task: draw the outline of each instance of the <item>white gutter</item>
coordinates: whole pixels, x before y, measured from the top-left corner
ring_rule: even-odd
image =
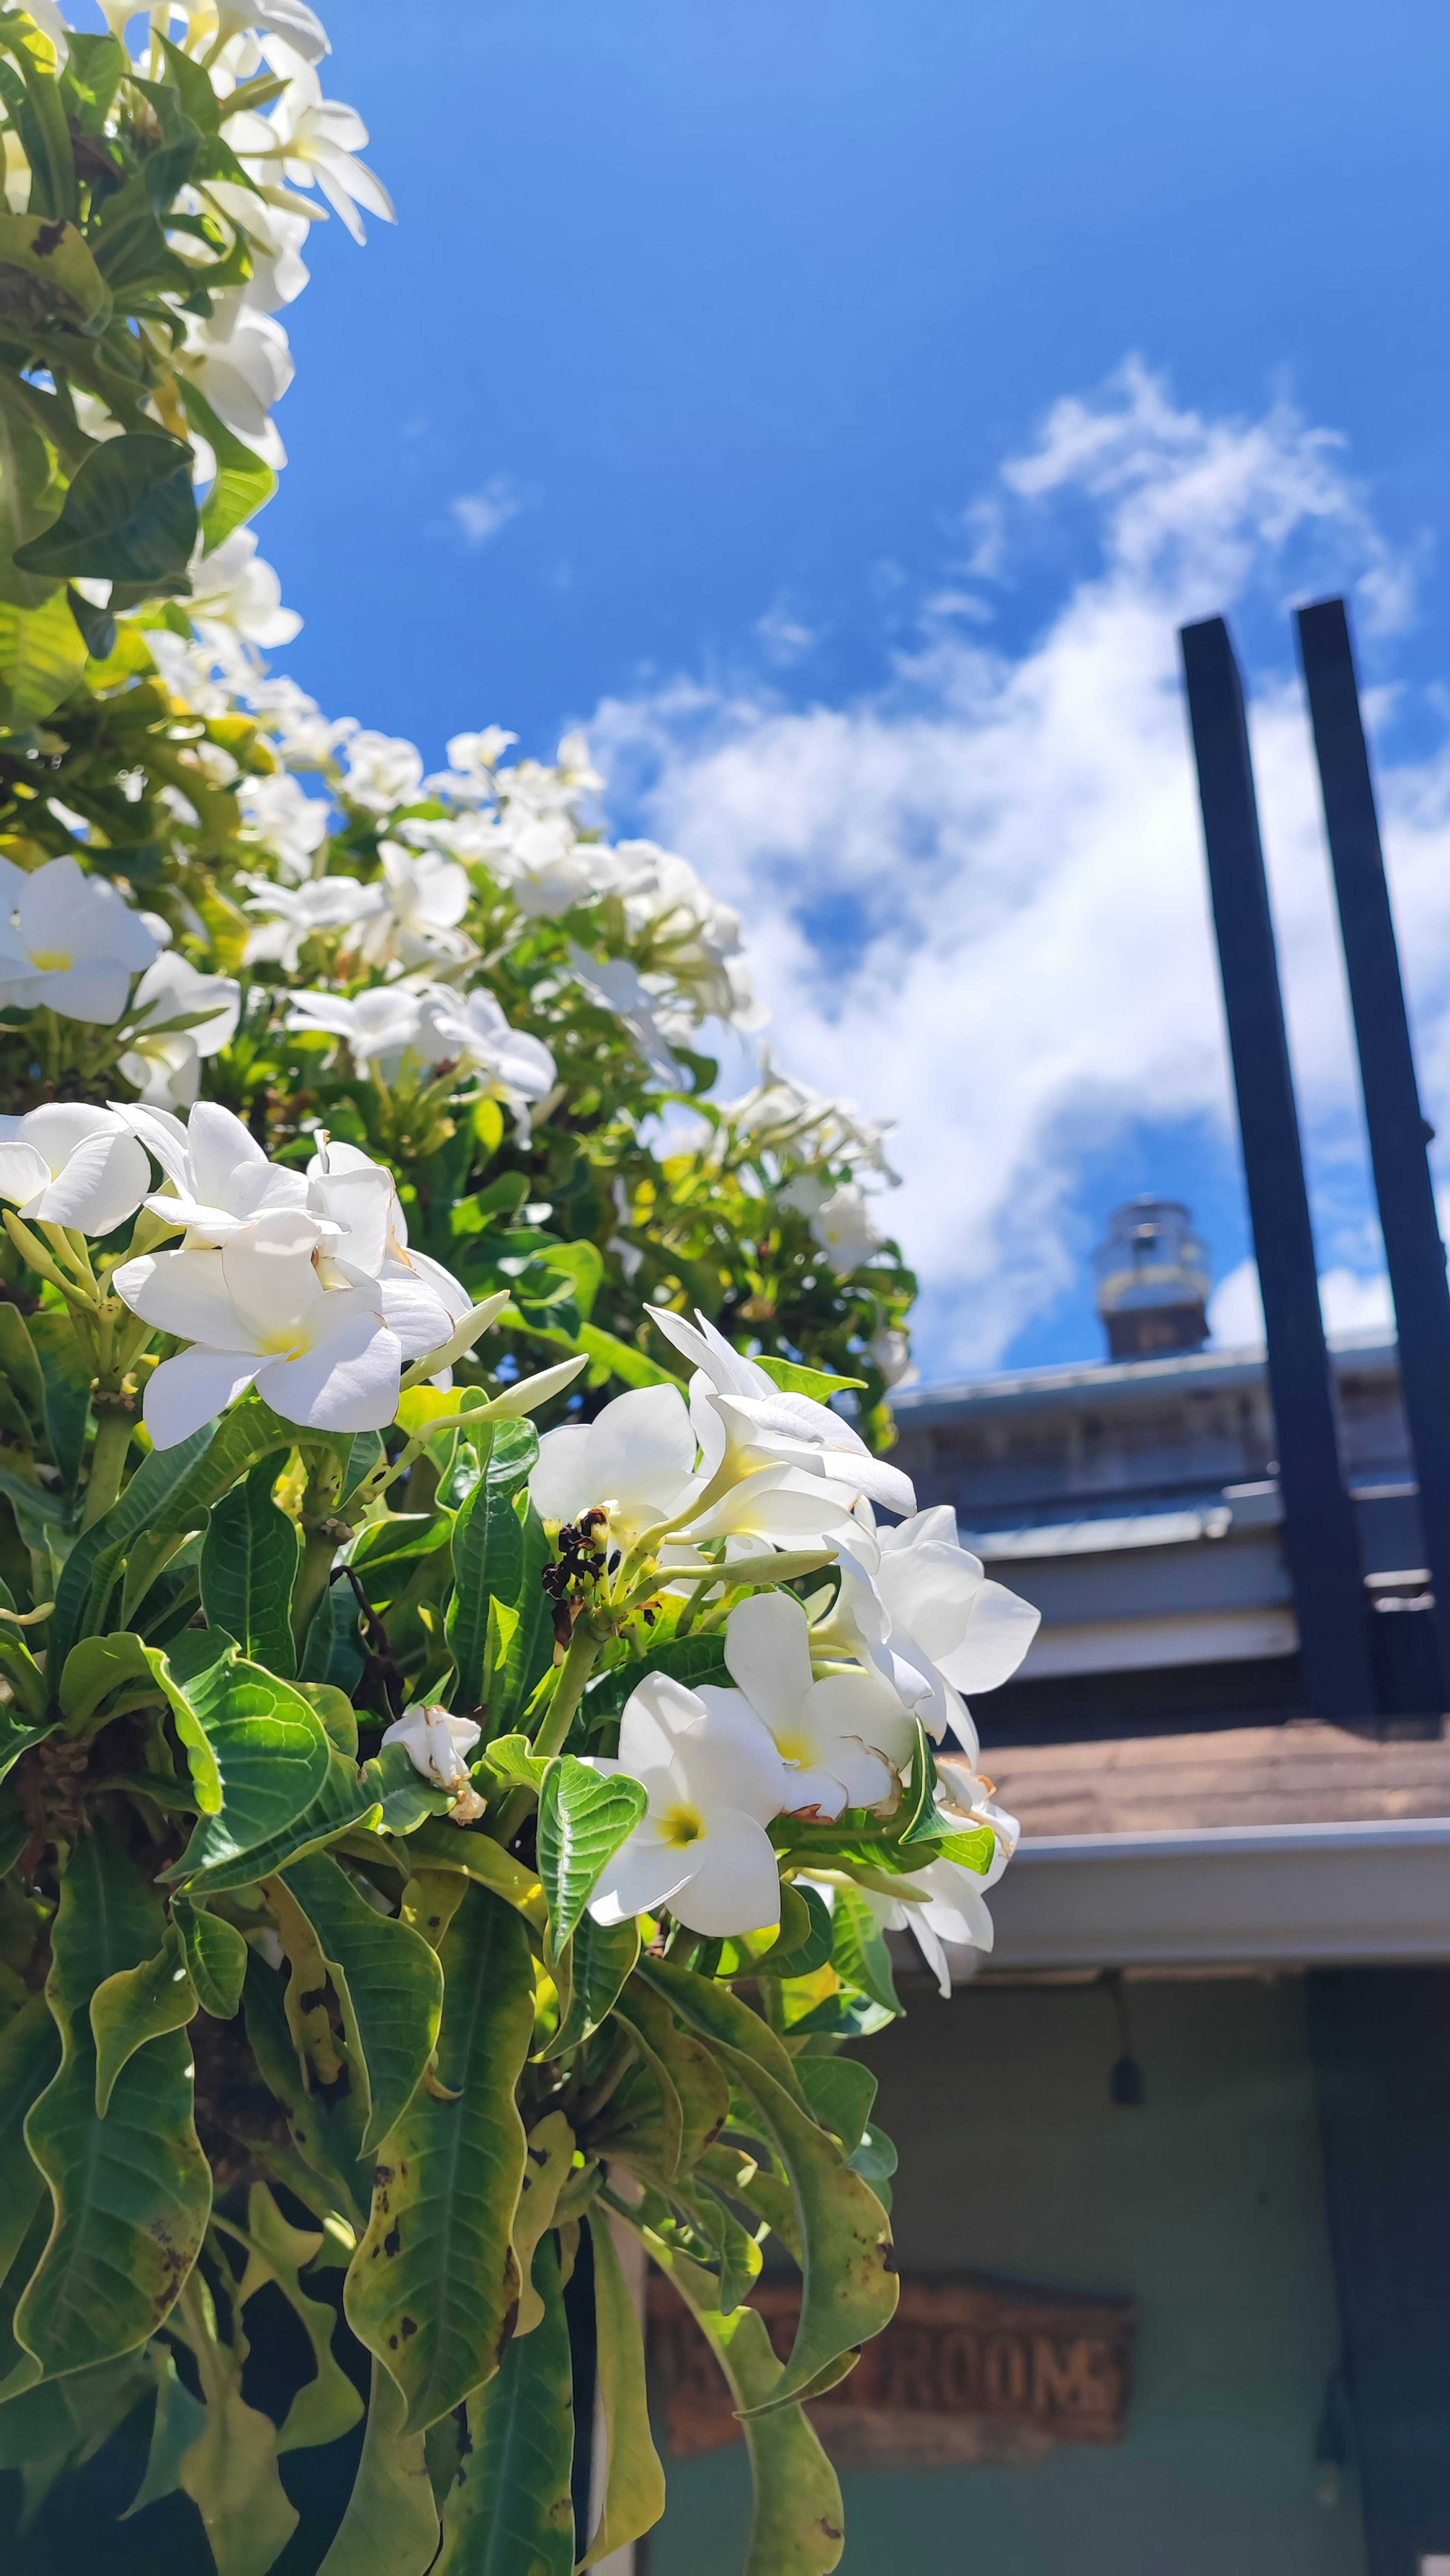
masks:
[[[1230,1965],[1286,1966],[1450,1960],[1450,1817],[1052,1837],[1026,1840],[989,1902],[996,1927],[995,1950],[972,1964],[993,1970]]]

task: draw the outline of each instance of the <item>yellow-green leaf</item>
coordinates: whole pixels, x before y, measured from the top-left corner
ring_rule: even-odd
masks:
[[[443,2508],[444,2539],[436,2576],[561,2576],[572,2576],[575,2532],[572,2498],[573,2416],[570,2346],[555,2238],[546,2235],[534,2256],[534,2280],[542,2314],[535,2332],[510,2344],[498,2372],[468,2400],[469,2445]]]
[[[346,2512],[317,2576],[425,2576],[434,2567],[439,2545],[439,2519],[425,2457],[424,2437],[405,2433],[406,2400],[387,2372],[374,2358],[369,2408],[361,2458]]]
[[[98,2116],[105,2118],[118,2077],[137,2050],[154,2037],[185,2027],[198,2008],[179,1929],[169,1923],[159,1951],[135,1967],[118,1970],[95,1988],[90,2001],[90,2018],[95,2047],[95,2105]]]
[[[547,2229],[552,2226],[559,2195],[571,2171],[575,2147],[574,2133],[563,2113],[556,2110],[537,2123],[528,2135],[523,2178],[511,2236],[522,2285],[515,2337],[534,2331],[544,2314],[542,2299],[532,2280],[533,2253]]]
[[[659,2521],[665,2506],[665,2476],[650,2431],[644,2345],[640,2319],[623,2269],[609,2217],[596,2208],[585,2214],[593,2245],[598,2388],[602,2405],[606,2442],[606,2479],[600,2520],[581,2565],[583,2569],[640,2538]]]
[[[364,2154],[377,2148],[403,2115],[421,2080],[438,2038],[444,1979],[435,1953],[423,1937],[401,1921],[378,1914],[334,1858],[321,1852],[286,1869],[282,1880],[312,1926],[342,2006],[347,2045],[350,2088],[358,2100]]]

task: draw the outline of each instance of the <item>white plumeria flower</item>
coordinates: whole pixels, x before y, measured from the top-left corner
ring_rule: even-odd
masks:
[[[627,1391],[607,1404],[590,1424],[566,1424],[544,1433],[530,1481],[531,1499],[544,1520],[573,1521],[590,1506],[608,1507],[612,1542],[628,1548],[642,1531],[666,1522],[684,1512],[701,1485],[695,1473],[697,1442],[682,1395],[673,1387],[657,1386]]]
[[[159,945],[140,917],[107,880],[85,873],[72,855],[65,854],[29,873],[0,857],[0,1003],[30,1009],[46,1006],[64,1017],[101,1025],[121,1018],[134,975],[153,964]]]
[[[521,1143],[529,1141],[529,1109],[549,1096],[558,1078],[555,1060],[549,1046],[529,1033],[513,1028],[493,994],[483,985],[463,995],[444,985],[428,983],[417,986],[424,1013],[421,1044],[434,1065],[455,1061],[481,1074],[487,1092],[503,1101],[515,1118]]]
[[[416,797],[423,775],[423,760],[415,745],[403,738],[388,737],[376,731],[358,730],[353,733],[348,744],[345,792],[351,802],[377,814],[384,814]]]
[[[187,317],[187,337],[175,360],[179,371],[196,385],[205,400],[237,437],[266,463],[277,469],[286,464],[286,452],[270,414],[288,388],[295,372],[286,331],[280,322],[238,289],[217,297],[209,317]]]
[[[637,936],[648,932],[659,961],[674,985],[689,998],[695,1017],[719,1016],[746,1028],[760,1025],[765,1015],[754,1002],[743,960],[739,915],[713,900],[688,860],[647,840],[619,842],[613,853],[628,923]]]
[[[905,1474],[869,1452],[848,1421],[827,1407],[777,1388],[764,1370],[734,1350],[698,1310],[695,1325],[673,1311],[646,1308],[665,1338],[697,1365],[691,1384],[691,1412],[710,1473],[724,1467],[738,1476],[758,1467],[779,1464],[800,1467],[896,1512],[915,1513],[915,1492]]]
[[[189,1107],[198,1097],[201,1061],[228,1046],[237,1029],[240,1007],[240,985],[232,978],[206,975],[169,948],[145,972],[133,998],[132,1012],[145,1015],[142,1024],[132,1032],[127,1052],[120,1059],[120,1072],[135,1086],[144,1105],[180,1110]],[[190,1014],[205,1014],[188,1027],[168,1029],[164,1024]]]
[[[974,1751],[976,1738],[961,1695],[996,1689],[1017,1670],[1041,1621],[1038,1609],[986,1576],[981,1560],[960,1546],[954,1509],[939,1505],[916,1515],[898,1527],[854,1535],[841,1551],[841,1591],[828,1630],[821,1632],[872,1663],[916,1710],[933,1735],[948,1725]]]
[[[866,1347],[888,1388],[900,1385],[904,1387],[918,1381],[919,1371],[912,1358],[909,1332],[897,1327],[881,1326]]]
[[[309,1189],[304,1174],[271,1162],[240,1119],[219,1104],[202,1101],[194,1106],[186,1123],[162,1110],[139,1104],[113,1104],[119,1116],[150,1150],[173,1186],[170,1193],[149,1195],[145,1204],[160,1217],[187,1228],[183,1247],[187,1252],[216,1248],[263,1216],[304,1213]],[[320,1240],[322,1228],[312,1224],[312,1241]]]
[[[189,50],[208,55],[214,46],[224,46],[240,33],[253,31],[282,37],[294,53],[311,66],[332,51],[325,29],[305,0],[209,0],[202,0],[202,5],[193,7],[189,32]]]
[[[0,1197],[15,1202],[23,1220],[53,1223],[95,1236],[105,1236],[135,1213],[152,1184],[149,1159],[123,1117],[111,1110],[79,1103],[55,1102],[19,1116],[0,1117]]]
[[[465,1757],[480,1741],[482,1726],[470,1719],[453,1715],[437,1704],[412,1704],[382,1733],[381,1744],[398,1743],[404,1746],[416,1770],[437,1787],[455,1792],[470,1785]]]
[[[288,677],[259,677],[252,673],[246,680],[246,694],[262,728],[289,769],[321,769],[357,734],[356,718],[326,719],[315,701]]]
[[[873,1807],[895,1796],[898,1772],[909,1763],[917,1740],[914,1725],[894,1691],[876,1674],[856,1668],[830,1671],[817,1679],[812,1671],[810,1629],[803,1606],[784,1592],[753,1594],[732,1613],[726,1627],[725,1661],[734,1681],[793,1773],[787,1799],[792,1812],[812,1811],[829,1820],[838,1817],[846,1806]],[[708,1707],[733,1696],[704,1687],[700,1694]]]
[[[309,795],[295,777],[284,771],[266,777],[241,779],[236,790],[246,836],[275,857],[283,877],[296,884],[311,880],[314,858],[328,838],[333,811],[325,799]]]
[[[431,790],[447,795],[460,805],[492,802],[497,792],[494,773],[501,755],[518,737],[495,725],[480,732],[463,733],[450,738],[447,747],[449,772],[437,774],[426,782]]]
[[[655,1673],[642,1682],[622,1712],[619,1759],[594,1758],[592,1767],[605,1774],[625,1773],[642,1783],[649,1802],[645,1818],[607,1865],[588,1909],[600,1924],[618,1923],[667,1904],[680,1922],[706,1937],[730,1937],[774,1927],[780,1920],[780,1883],[775,1853],[764,1827],[787,1804],[789,1775],[764,1728],[747,1709],[728,1706],[733,1695],[716,1691],[713,1706],[666,1675]]]
[[[472,1301],[459,1281],[440,1264],[409,1246],[406,1221],[392,1172],[351,1145],[324,1138],[307,1168],[309,1209],[337,1229],[335,1248],[318,1257],[326,1285],[360,1285],[375,1279],[380,1287],[384,1315],[409,1362],[444,1346],[457,1324],[472,1311]]]
[[[187,613],[205,640],[218,649],[228,633],[246,645],[270,649],[291,641],[301,629],[301,617],[281,605],[280,581],[273,567],[257,555],[257,536],[251,528],[239,528],[209,555],[198,552],[191,563],[192,592],[187,602]]]
[[[294,186],[309,188],[316,184],[357,242],[366,240],[358,206],[389,222],[397,220],[392,200],[377,176],[354,155],[369,139],[367,126],[352,107],[324,99],[316,73],[284,40],[269,36],[265,50],[276,68],[290,72],[289,84],[268,124],[274,139],[268,158],[279,154],[287,180]],[[253,159],[249,136],[238,153],[251,177],[269,176],[267,162]]]
[[[344,1038],[360,1070],[375,1064],[386,1079],[393,1080],[407,1050],[417,1051],[423,1024],[423,1009],[417,994],[402,985],[380,985],[353,997],[319,991],[304,991],[291,996],[287,1026],[294,1031],[319,1031]]]
[[[397,1415],[402,1363],[401,1344],[385,1320],[378,1286],[324,1289],[314,1260],[320,1237],[317,1221],[301,1211],[268,1214],[227,1237],[219,1251],[170,1250],[127,1262],[115,1273],[114,1287],[125,1303],[156,1329],[181,1337],[192,1345],[158,1367],[147,1381],[142,1416],[158,1450],[174,1446],[218,1415],[252,1384],[276,1413],[302,1427],[341,1432],[385,1429]]]
[[[278,962],[289,972],[295,971],[306,940],[340,929],[356,928],[384,910],[385,898],[382,887],[347,876],[329,875],[292,888],[260,884],[244,908],[263,917],[261,925],[249,934],[245,951],[246,962]]]
[[[249,245],[252,274],[239,291],[247,306],[260,313],[271,314],[294,301],[309,282],[310,273],[299,253],[311,228],[308,216],[267,203],[256,191],[233,181],[212,178],[206,182],[203,194],[235,229],[246,234]]]
[[[598,959],[570,944],[570,963],[574,976],[595,1001],[609,1010],[627,1026],[647,1064],[669,1085],[680,1082],[681,1068],[657,1016],[661,1001],[628,960],[617,958]]]
[[[365,927],[359,950],[365,962],[376,967],[396,958],[412,968],[443,958],[462,963],[477,956],[473,941],[458,928],[467,909],[471,891],[467,870],[455,861],[433,853],[415,857],[398,842],[384,841],[379,846],[385,906]]]
[[[872,1223],[865,1194],[856,1182],[846,1182],[835,1189],[810,1218],[809,1229],[838,1277],[845,1278],[863,1265],[883,1245],[885,1238]]]
[[[596,844],[579,841],[568,818],[561,814],[522,821],[517,829],[504,828],[498,833],[495,853],[490,862],[495,874],[507,885],[518,908],[530,918],[556,918],[575,905],[589,901],[612,885],[615,873],[610,853]]]

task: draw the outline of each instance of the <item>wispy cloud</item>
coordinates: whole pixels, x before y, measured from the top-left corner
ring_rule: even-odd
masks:
[[[809,625],[793,609],[787,597],[783,593],[756,622],[754,631],[767,660],[777,667],[784,668],[797,663],[813,650],[819,640],[818,631]]]
[[[475,492],[453,496],[448,506],[455,525],[470,549],[481,548],[527,507],[525,498],[508,475],[498,474]]]
[[[1033,443],[963,517],[964,554],[920,610],[919,642],[877,691],[841,706],[791,707],[773,684],[724,692],[689,679],[600,707],[590,731],[650,831],[686,851],[745,918],[782,1062],[898,1121],[892,1151],[906,1181],[890,1217],[923,1277],[922,1346],[929,1371],[988,1364],[1067,1287],[1080,1256],[1072,1202],[1083,1156],[1144,1120],[1209,1120],[1228,1138],[1230,1096],[1176,651],[1178,624],[1221,609],[1238,613],[1241,636],[1273,630],[1276,667],[1257,681],[1252,724],[1296,1058],[1314,1151],[1325,1267],[1365,1281],[1378,1265],[1364,1216],[1358,1112],[1305,715],[1288,663],[1288,603],[1345,588],[1362,634],[1391,632],[1409,613],[1410,569],[1377,529],[1336,440],[1279,405],[1256,421],[1213,419],[1175,405],[1163,383],[1133,364],[1096,396],[1059,402]],[[1450,1118],[1450,747],[1438,760],[1380,767],[1387,837],[1433,1117]],[[1027,558],[1039,564],[1056,529],[1086,522],[1092,555],[1034,641],[1014,655],[971,622]]]

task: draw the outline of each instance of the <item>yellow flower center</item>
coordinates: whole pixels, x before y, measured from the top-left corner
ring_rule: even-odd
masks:
[[[294,1325],[260,1337],[260,1347],[263,1354],[290,1360],[301,1357],[310,1345]]]
[[[803,1731],[798,1732],[787,1729],[776,1730],[777,1748],[785,1761],[809,1768],[814,1759],[815,1749],[808,1735]]]
[[[71,968],[73,961],[71,953],[63,950],[37,949],[31,952],[31,963],[37,970],[45,972],[64,972]]]
[[[664,1840],[674,1847],[685,1848],[705,1835],[704,1821],[698,1810],[690,1806],[682,1805],[668,1811],[660,1822]]]

